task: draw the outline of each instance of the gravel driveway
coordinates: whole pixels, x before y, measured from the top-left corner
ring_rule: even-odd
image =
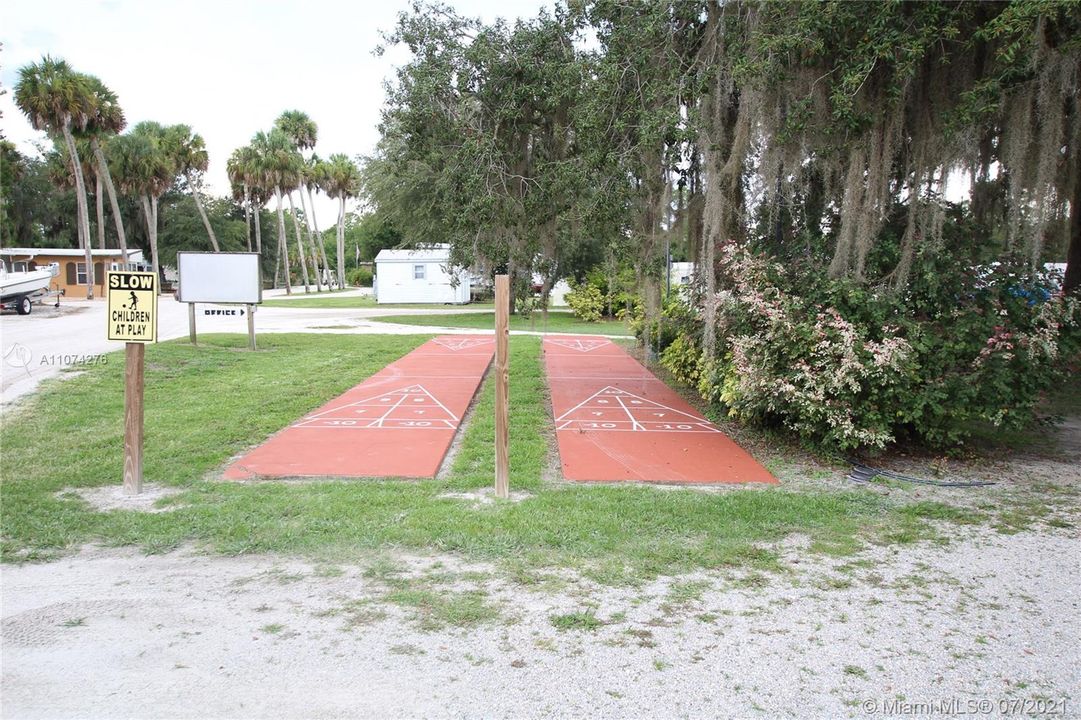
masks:
[[[1075,527],[1005,535],[977,526],[947,546],[874,547],[844,560],[805,554],[797,537],[785,549],[798,570],[781,575],[714,573],[663,579],[638,588],[607,588],[565,575],[527,588],[485,566],[466,566],[452,557],[377,557],[350,564],[311,563],[272,557],[209,557],[186,551],[150,557],[131,551],[90,549],[58,562],[3,569],[3,717],[453,717],[588,716],[615,717],[872,717],[898,713],[906,702],[990,703],[990,716],[1017,715],[1022,702],[1066,703],[1061,717],[1077,717],[1081,694],[1081,541]],[[461,593],[482,597],[491,611],[471,626],[438,621],[421,606],[396,601],[386,586],[390,581],[434,588],[443,596]]]

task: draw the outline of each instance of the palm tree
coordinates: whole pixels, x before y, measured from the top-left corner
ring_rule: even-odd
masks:
[[[97,236],[99,249],[106,249],[104,213],[103,182],[94,162],[88,161],[83,168],[84,172],[84,180],[88,183],[92,181],[94,188],[93,192],[95,204],[95,228]],[[90,158],[93,154],[88,141],[77,137],[76,146],[80,156]]]
[[[160,268],[157,243],[158,227],[158,200],[175,180],[174,166],[161,145],[164,128],[156,122],[144,121],[135,126],[130,133],[116,137],[108,144],[109,162],[114,171],[122,191],[135,196],[140,200],[147,228],[153,271],[157,274]]]
[[[99,249],[106,249],[106,236],[105,227],[103,182],[94,162],[89,161],[83,166],[84,182],[88,185],[93,182],[93,193],[95,205],[95,230],[97,237]],[[76,186],[74,165],[64,147],[60,145],[57,149],[63,159],[64,168],[68,176],[66,182],[57,182],[58,178],[54,177],[54,184],[66,190],[71,190]],[[93,156],[93,151],[87,139],[76,134],[76,146],[79,157],[89,158]]]
[[[28,118],[33,128],[61,134],[72,162],[76,187],[77,215],[77,227],[85,253],[88,299],[93,299],[95,281],[89,227],[89,216],[84,178],[72,128],[84,129],[94,111],[94,95],[84,76],[74,72],[65,61],[44,56],[40,63],[26,65],[19,70],[19,78],[15,87],[15,103]]]
[[[303,159],[297,154],[297,162],[291,172],[284,180],[283,189],[288,199],[293,220],[295,236],[298,250],[298,255],[302,271],[302,275],[305,288],[305,293],[309,293],[309,277],[307,263],[299,222],[292,193],[300,184],[301,170],[303,166]]]
[[[94,163],[88,163],[86,167],[87,172],[92,178],[94,182],[95,215],[99,249],[106,249],[106,237],[104,217],[103,188],[103,181]]]
[[[318,135],[318,127],[307,114],[297,110],[290,110],[282,113],[275,122],[275,128],[282,130],[292,140],[294,148],[300,153],[314,148]],[[305,205],[305,194],[307,186],[307,163],[302,161],[299,180],[297,187],[300,196],[301,206],[304,213],[308,240],[315,276],[317,291],[321,290],[320,283],[319,260],[313,228],[314,207],[309,213],[309,207]],[[295,210],[291,192],[289,192],[289,201],[295,217]]]
[[[70,192],[74,193],[76,187],[75,174],[75,169],[65,143],[58,137],[53,137],[53,148],[44,154],[46,176],[52,186],[64,193]],[[76,232],[79,249],[85,250],[85,245],[82,233],[78,231],[78,217],[76,212]],[[82,143],[77,141],[77,147]]]
[[[54,147],[45,156],[46,163],[45,168],[50,183],[58,189],[65,192],[75,190],[76,186],[75,168],[65,143],[54,137]],[[104,229],[101,187],[101,179],[94,170],[92,165],[88,164],[83,169],[90,177],[83,180],[91,179],[95,181],[96,191],[95,198],[97,215],[96,228],[99,239],[99,247],[104,249]],[[87,142],[80,138],[76,138],[76,147],[80,156],[88,156],[90,152]],[[81,249],[85,249],[82,234],[78,233],[78,239]]]
[[[179,124],[165,128],[163,138],[165,150],[173,163],[175,174],[184,178],[189,188],[212,245],[214,252],[220,252],[219,244],[204,207],[199,190],[202,174],[207,170],[209,159],[204,139],[187,125]]]
[[[126,119],[115,94],[96,77],[88,75],[84,75],[86,81],[94,95],[94,112],[81,134],[89,139],[90,148],[96,161],[94,172],[98,189],[96,202],[100,208],[102,202],[100,188],[103,184],[108,195],[123,263],[127,264],[128,260],[127,240],[114,183],[102,147],[102,140],[120,133],[126,125]],[[104,234],[103,224],[98,234]],[[102,219],[99,212],[99,224]]]
[[[298,157],[293,148],[292,141],[284,132],[276,128],[268,132],[258,132],[251,143],[258,153],[260,172],[268,188],[272,188],[276,200],[278,220],[278,247],[285,264],[285,282],[287,294],[291,294],[290,266],[286,238],[284,215],[282,203],[282,188],[287,178],[296,173],[296,165]]]
[[[344,255],[345,251],[345,236],[344,225],[346,201],[350,198],[356,197],[359,192],[360,182],[360,172],[356,165],[344,154],[335,154],[330,156],[325,168],[322,186],[325,192],[330,196],[339,200],[339,209],[337,225],[337,245],[338,279],[339,287],[345,287]]]
[[[245,213],[247,245],[248,251],[252,252],[251,204],[252,190],[250,180],[252,170],[251,166],[254,156],[254,152],[250,146],[235,149],[228,160],[226,167],[228,177],[232,186],[234,199],[243,200]]]
[[[314,204],[312,192],[313,187],[318,189],[324,171],[325,163],[314,154],[308,159],[305,175],[307,181],[303,188],[307,195],[308,205],[311,210],[311,223],[313,239],[320,257],[324,271],[329,273],[330,268],[323,241],[319,229],[314,209]],[[327,279],[329,289],[330,280]]]
[[[253,205],[253,215],[256,245],[254,250],[261,255],[262,251],[261,232],[261,213],[270,199],[271,193],[261,175],[261,171],[258,165],[253,165],[248,179]]]
[[[275,122],[274,127],[283,131],[292,141],[294,146],[300,150],[313,149],[317,141],[318,128],[315,122],[304,112],[297,110],[290,110],[282,113]]]
[[[312,228],[312,214],[309,210],[309,206],[305,204],[304,194],[310,179],[308,165],[304,158],[300,157],[298,168],[298,178],[297,189],[302,211],[304,215],[305,223],[306,238],[317,292],[321,291],[321,285],[322,281],[320,269],[320,259]],[[292,199],[290,194],[290,202],[292,206]]]
[[[254,217],[255,239],[255,252],[261,255],[262,251],[261,236],[261,211],[269,199],[264,177],[260,165],[260,158],[258,150],[251,144],[235,150],[227,166],[231,181],[241,185],[245,197],[246,211],[251,213]]]

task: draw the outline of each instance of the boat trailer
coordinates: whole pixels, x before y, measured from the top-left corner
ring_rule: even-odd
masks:
[[[54,290],[40,289],[31,292],[4,297],[0,302],[0,307],[4,310],[14,310],[20,315],[29,315],[34,304],[44,305],[48,303],[57,308],[60,308],[60,297],[65,294],[64,289]]]

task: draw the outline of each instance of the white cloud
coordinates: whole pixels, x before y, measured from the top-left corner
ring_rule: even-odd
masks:
[[[372,52],[380,40],[379,32],[391,29],[399,12],[410,8],[408,0],[381,2],[339,2],[332,0],[297,2],[256,2],[252,0],[194,0],[183,3],[129,0],[7,2],[3,12],[4,48],[0,60],[0,81],[9,93],[0,97],[3,134],[24,152],[33,152],[32,143],[45,137],[32,129],[14,105],[10,93],[20,67],[47,54],[66,59],[77,70],[97,75],[118,95],[131,125],[143,120],[188,124],[206,140],[211,162],[207,178],[208,190],[218,195],[229,192],[224,163],[233,149],[248,142],[256,131],[269,128],[283,109],[301,109],[319,124],[318,152],[322,157],[340,151],[352,156],[370,153],[378,139],[379,113],[384,99],[382,83],[408,55],[400,49],[376,58]],[[531,16],[550,3],[539,0],[463,0],[454,4],[462,14],[485,18]],[[336,217],[335,202],[323,198],[316,207],[320,228],[330,227]]]

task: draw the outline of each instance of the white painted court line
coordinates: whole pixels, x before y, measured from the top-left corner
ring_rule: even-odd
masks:
[[[292,426],[325,429],[455,429],[461,420],[424,387],[418,384],[412,384],[398,389],[389,391],[308,416]],[[390,417],[398,411],[411,412],[416,416],[424,415],[434,408],[441,410],[426,417]],[[378,417],[356,418],[369,410],[382,411]]]
[[[556,431],[574,427],[594,430],[644,432],[708,432],[717,433],[721,431],[702,417],[690,414],[608,385],[556,418]],[[627,415],[628,420],[603,419],[602,414],[607,411],[620,411]],[[582,416],[587,412],[593,413],[594,417]],[[647,419],[644,415],[650,415],[653,419]],[[578,417],[570,417],[577,413]]]
[[[613,344],[610,340],[582,340],[578,339],[570,340],[549,337],[545,339],[545,342],[581,352],[589,352],[598,348]]]
[[[441,337],[433,339],[433,343],[440,345],[456,352],[465,349],[469,349],[483,345],[492,344],[495,338],[464,338],[462,339]]]
[[[401,405],[408,396],[406,394],[402,394],[398,401],[385,412],[373,425],[369,425],[368,427],[382,427],[382,421],[386,418],[388,414]]]
[[[477,376],[462,376],[440,375],[416,375],[410,374],[408,378],[437,379],[475,379]],[[383,376],[375,375],[370,378],[382,380],[388,379],[399,378],[402,376],[388,375]]]
[[[713,434],[720,433],[719,430],[705,423],[649,423],[642,427],[630,427],[631,423],[625,421],[605,422],[599,422],[570,420],[563,424],[556,427],[557,431],[574,429],[610,432],[648,432]]]
[[[623,401],[622,396],[617,395],[616,398],[619,403],[624,411],[633,423],[632,428],[635,430],[644,429],[637,421],[628,409],[626,405]]]
[[[625,381],[638,381],[647,380],[663,385],[663,383],[655,378],[652,374],[644,373],[643,375],[623,377],[615,377],[608,375],[588,375],[582,374],[566,376],[560,376],[548,375],[549,380],[598,380]]]

